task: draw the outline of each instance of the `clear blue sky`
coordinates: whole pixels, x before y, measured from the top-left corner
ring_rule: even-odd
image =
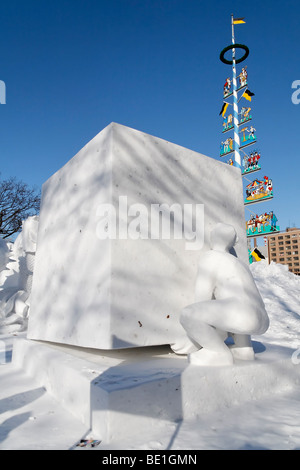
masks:
[[[1,178],[13,176],[38,187],[80,150],[83,146],[112,121],[137,129],[218,159],[223,119],[219,115],[223,99],[223,84],[232,67],[220,63],[219,52],[231,42],[231,12],[237,17],[245,17],[246,23],[235,28],[237,42],[246,44],[251,51],[247,60],[249,89],[256,94],[251,104],[263,169],[252,177],[268,175],[274,182],[274,200],[249,207],[255,212],[274,210],[283,229],[292,224],[300,227],[299,196],[300,153],[299,146],[300,105],[292,104],[292,82],[300,79],[300,0],[284,1],[273,0],[244,2],[239,1],[187,0],[2,0],[0,7],[0,79],[6,83],[6,105],[0,105],[1,138],[0,142]]]

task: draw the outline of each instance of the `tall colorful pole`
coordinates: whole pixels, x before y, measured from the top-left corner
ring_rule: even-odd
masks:
[[[239,126],[244,125],[253,118],[250,113],[251,108],[241,108],[240,120],[239,118],[238,101],[238,92],[244,89],[242,96],[250,102],[254,94],[248,89],[248,84],[246,68],[242,68],[240,83],[237,85],[237,75],[236,66],[246,60],[249,54],[249,49],[246,45],[240,44],[235,42],[235,36],[234,25],[245,23],[244,18],[235,18],[231,14],[232,39],[232,43],[221,51],[220,56],[220,60],[225,64],[232,66],[232,82],[228,77],[225,83],[223,91],[223,105],[219,114],[223,117],[223,133],[230,131],[234,131],[234,136],[226,139],[220,146],[220,157],[227,155],[233,155],[228,163],[239,168],[243,177],[247,174],[261,170],[261,166],[258,163],[260,156],[257,151],[250,154],[250,158],[244,151],[244,148],[256,143],[255,129],[251,126],[249,131],[248,127],[243,127],[240,131],[242,134],[240,142],[239,131]],[[247,237],[253,237],[256,244],[256,237],[279,231],[281,230],[276,224],[277,219],[272,210],[267,217],[267,214],[255,217],[253,212],[250,221],[247,221]],[[263,181],[255,180],[246,186],[246,193],[247,197],[244,201],[245,206],[251,204],[268,200],[273,198],[273,187],[272,180],[265,176]],[[233,105],[233,112],[225,119],[226,112],[229,105]],[[238,49],[244,50],[244,55],[237,59],[236,52]],[[228,51],[232,51],[232,60],[226,59],[225,55]],[[226,100],[232,96],[234,102],[230,103]],[[244,154],[242,166],[241,155],[241,151]],[[269,225],[270,230],[268,231],[268,224],[272,219],[272,225]]]
[[[233,112],[234,134],[234,158],[233,162],[235,166],[241,169],[241,160],[239,148],[240,148],[239,128],[238,121],[238,104],[237,89],[236,66],[235,47],[232,50],[232,59],[233,81]],[[232,45],[235,45],[234,24],[234,19],[232,14],[231,18],[232,28]]]

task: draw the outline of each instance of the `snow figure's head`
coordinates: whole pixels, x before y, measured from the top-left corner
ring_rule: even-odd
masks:
[[[237,235],[235,229],[232,225],[222,223],[218,223],[211,232],[210,241],[211,249],[219,251],[228,251],[233,248],[237,241]]]

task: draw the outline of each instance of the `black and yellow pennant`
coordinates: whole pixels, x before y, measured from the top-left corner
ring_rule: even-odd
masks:
[[[222,113],[223,118],[229,105],[229,103],[225,102],[224,102],[221,110],[219,114],[220,116]]]
[[[233,18],[233,22],[234,26],[236,24],[242,24],[247,22],[244,21],[244,17],[242,18]]]
[[[255,96],[254,92],[253,94],[249,89],[246,89],[242,96],[243,97],[249,101],[251,101],[253,95],[254,96]]]

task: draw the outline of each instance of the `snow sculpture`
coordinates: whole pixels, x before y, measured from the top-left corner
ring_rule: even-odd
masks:
[[[1,273],[0,278],[0,330],[19,331],[24,331],[27,327],[28,317],[30,302],[30,297],[32,282],[35,252],[36,248],[38,224],[38,216],[31,216],[23,222],[22,231],[12,246],[9,256],[9,262]]]
[[[234,227],[220,222],[211,232],[211,250],[201,254],[199,260],[195,291],[195,303],[184,308],[180,317],[180,322],[187,333],[190,341],[186,340],[172,346],[173,350],[178,353],[189,353],[189,360],[191,364],[202,365],[228,365],[233,364],[234,358],[243,359],[254,359],[254,354],[249,335],[265,333],[269,326],[269,319],[262,299],[249,269],[245,264],[230,252],[236,243],[237,237]],[[234,345],[230,348],[224,341],[231,335],[234,340]]]
[[[194,302],[194,289],[190,281],[197,275],[197,259],[194,251],[207,250],[210,230],[217,222],[222,221],[234,225],[240,240],[235,248],[238,257],[248,262],[248,254],[245,232],[243,190],[240,170],[180,146],[116,123],[111,123],[43,184],[37,249],[35,263],[27,338],[99,349],[115,349],[150,346],[174,343],[184,332],[179,322],[180,313],[185,306]],[[188,234],[188,224],[195,234]],[[167,236],[164,226],[171,230]]]

